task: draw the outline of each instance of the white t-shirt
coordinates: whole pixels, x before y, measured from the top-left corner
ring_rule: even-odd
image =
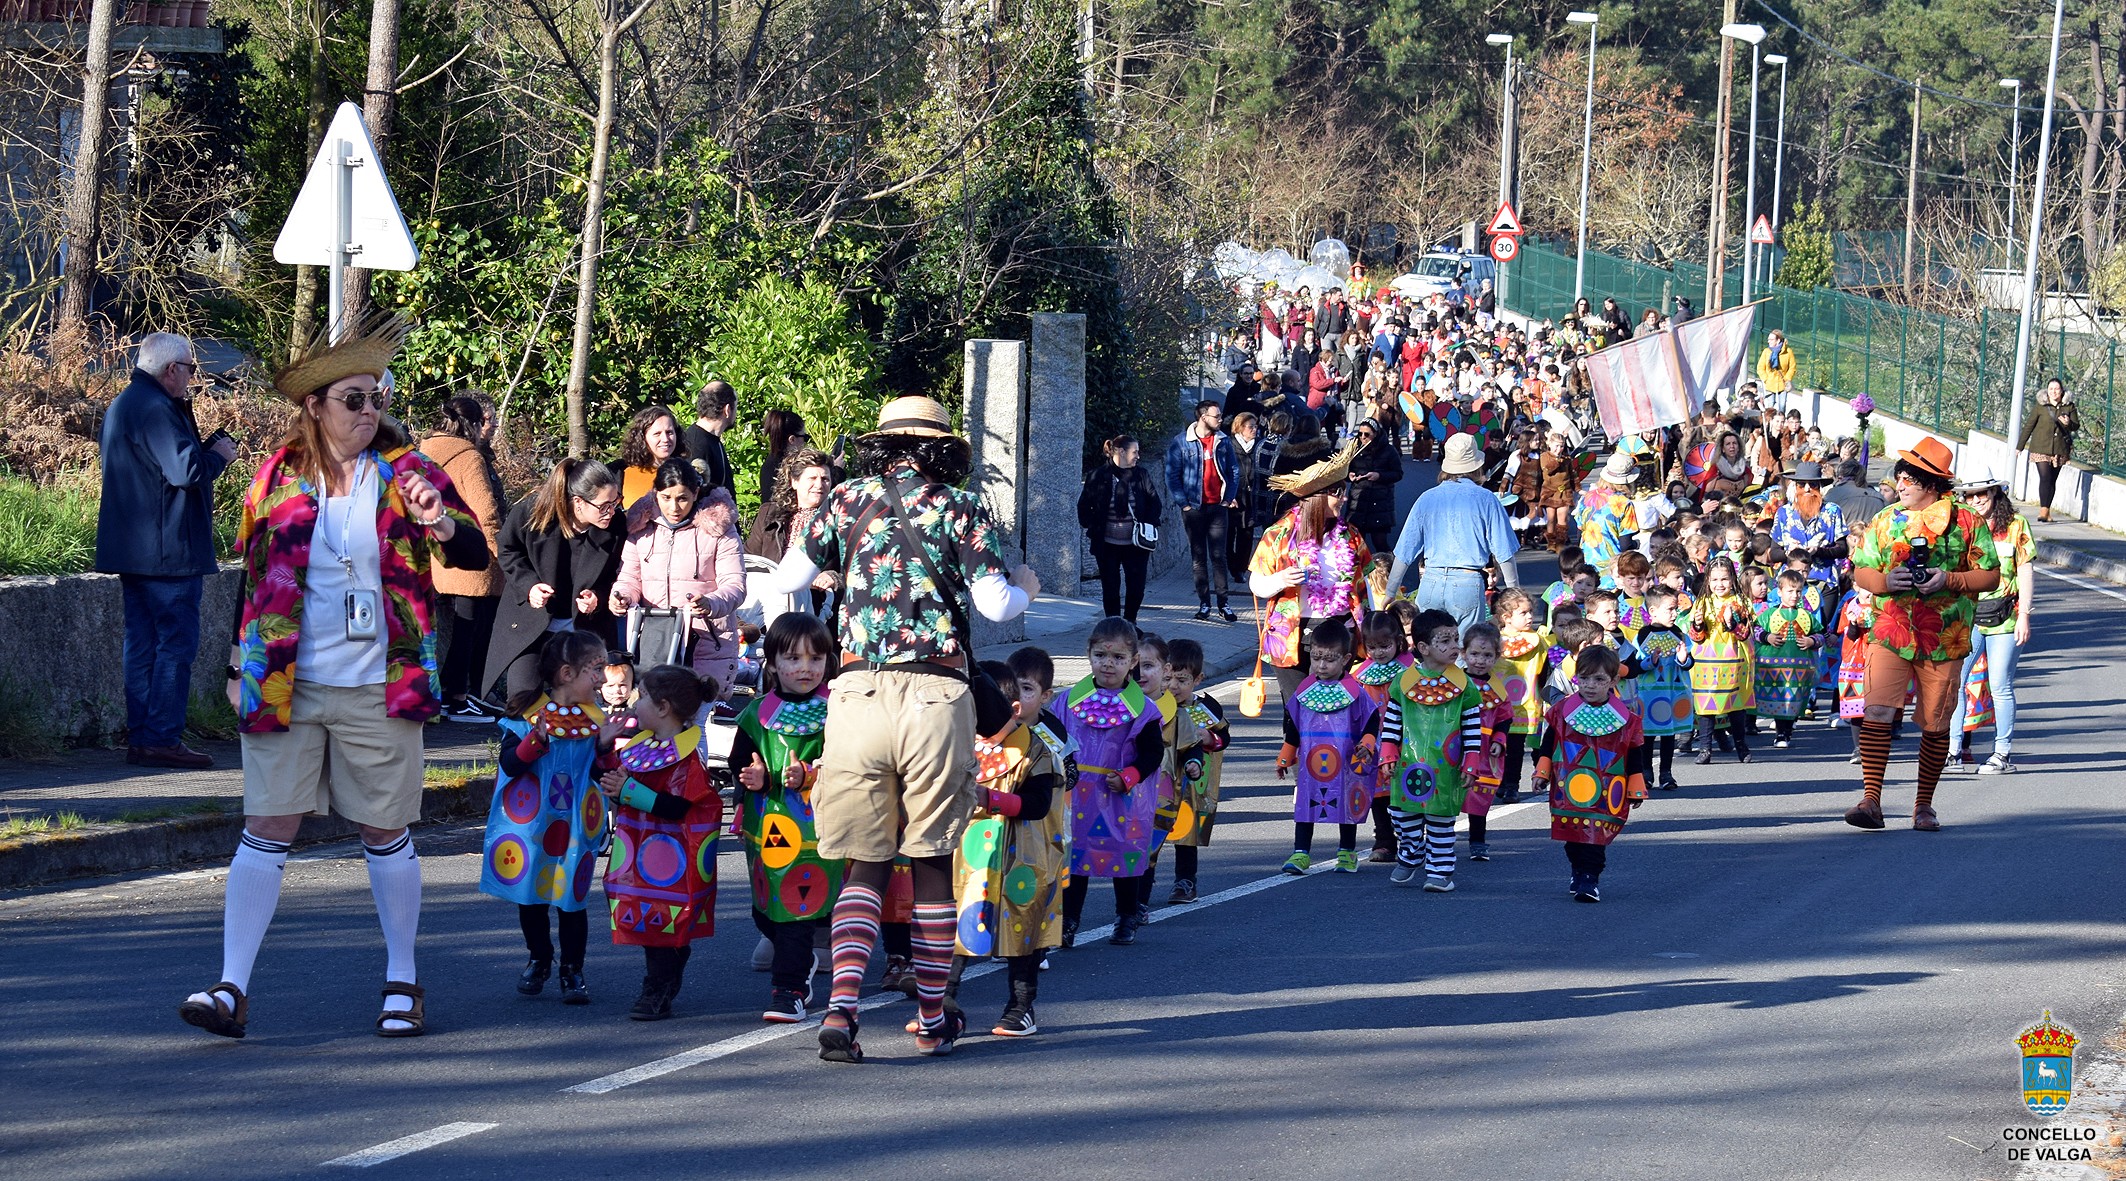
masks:
[[[299,679],[326,686],[357,687],[386,682],[386,610],[381,589],[380,556],[376,525],[375,466],[367,455],[350,496],[323,499],[310,546],[302,626],[299,634],[295,668]],[[372,590],[377,595],[376,639],[350,642],[346,637],[346,592],[357,587]],[[352,561],[353,579],[339,558],[343,555]]]

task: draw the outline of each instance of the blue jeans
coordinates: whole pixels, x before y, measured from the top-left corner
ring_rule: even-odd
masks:
[[[128,744],[140,747],[165,747],[178,744],[185,726],[192,668],[199,646],[199,615],[203,578],[129,575],[120,575],[125,619],[123,650]]]
[[[1979,654],[1983,652],[1988,660],[1987,681],[1993,697],[1995,714],[1994,752],[2005,757],[2012,753],[2016,707],[2014,676],[2019,652],[2013,630],[1997,634],[1972,634],[1973,650],[1964,663],[1955,698],[1956,706],[1949,731],[1953,745],[1960,746],[1966,714],[1966,698],[1962,687],[1968,680]]]
[[[1486,581],[1483,571],[1429,566],[1422,571],[1414,602],[1420,610],[1441,609],[1454,616],[1459,630],[1465,633],[1469,626],[1489,617],[1484,596]]]

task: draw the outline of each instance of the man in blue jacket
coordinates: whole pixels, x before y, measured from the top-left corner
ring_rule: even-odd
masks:
[[[190,410],[187,391],[199,368],[189,340],[181,335],[156,332],[140,343],[131,382],[106,411],[100,432],[103,477],[94,568],[121,577],[125,624],[123,651],[129,752],[126,760],[137,765],[197,769],[213,765],[210,756],[182,745],[193,663],[198,647],[203,577],[216,569],[212,523],[213,482],[236,456],[234,440],[219,434],[210,445],[202,442]]]
[[[1206,622],[1212,615],[1214,595],[1217,613],[1227,622],[1238,621],[1228,604],[1229,577],[1227,557],[1229,510],[1237,506],[1241,492],[1237,482],[1237,459],[1230,437],[1220,432],[1223,411],[1219,401],[1207,398],[1197,404],[1195,420],[1170,443],[1165,460],[1165,478],[1170,502],[1179,510],[1190,545],[1195,591],[1200,604],[1195,619]]]

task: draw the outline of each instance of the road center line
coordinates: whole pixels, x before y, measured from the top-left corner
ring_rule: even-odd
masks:
[[[454,1122],[387,1142],[324,1162],[324,1166],[372,1167],[412,1153],[494,1128],[498,1124],[477,1122]]]
[[[821,1017],[815,1015],[799,1023],[765,1027],[562,1089],[563,1093],[604,1094],[750,1049],[818,1026]],[[1300,876],[1279,873],[1200,897],[1196,903],[1153,911],[1147,920],[1154,923],[1187,916],[1202,910],[1300,880]],[[881,993],[864,999],[857,1005],[860,1013],[905,1000],[899,993]],[[972,966],[962,975],[965,981],[1003,970],[1003,961],[993,960]],[[1095,928],[1080,928],[1080,945],[1110,936],[1113,928],[1111,923]],[[1536,806],[1533,801],[1493,807],[1491,816],[1501,816]],[[1326,860],[1309,871],[1307,877],[1332,871]]]

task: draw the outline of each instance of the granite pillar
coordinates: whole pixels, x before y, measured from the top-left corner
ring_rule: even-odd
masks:
[[[1077,595],[1081,576],[1082,532],[1077,524],[1076,503],[1083,481],[1086,387],[1086,318],[1080,313],[1035,313],[1032,317],[1030,374],[1021,515],[1026,561],[1039,577],[1048,594]]]
[[[972,472],[967,486],[978,491],[997,523],[1005,560],[1015,566],[1025,554],[1023,503],[1025,490],[1027,343],[1007,340],[968,340],[964,346],[963,385],[963,424],[972,449]],[[1024,640],[1024,625],[1018,618],[998,625],[975,614],[971,619],[977,647]]]

